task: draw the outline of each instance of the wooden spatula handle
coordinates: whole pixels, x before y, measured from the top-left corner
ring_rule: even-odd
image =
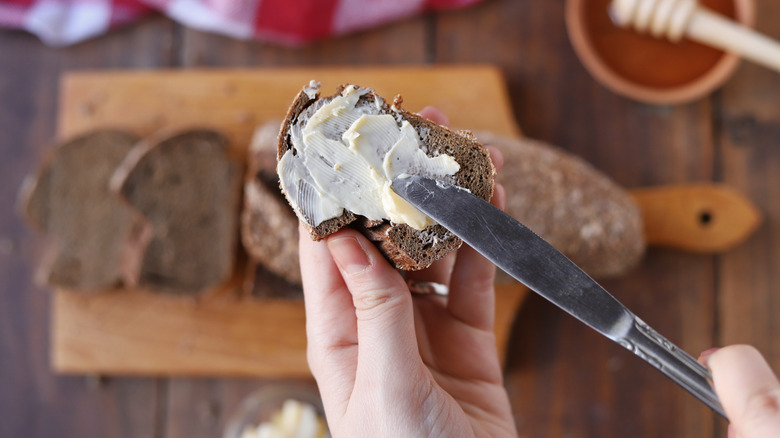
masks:
[[[752,203],[736,190],[723,185],[711,183],[695,183],[629,190],[640,206],[644,222],[646,243],[651,246],[663,246],[701,253],[714,253],[726,251],[745,240],[761,223],[762,215]]]

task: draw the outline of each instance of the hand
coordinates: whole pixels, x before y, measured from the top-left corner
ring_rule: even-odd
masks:
[[[380,436],[395,437],[517,436],[498,356],[494,334],[494,265],[466,246],[438,261],[426,270],[410,273],[406,279],[437,282],[449,286],[449,297],[411,294],[405,280],[366,238],[354,230],[344,229],[319,242],[313,242],[301,227],[300,251],[307,321],[308,361],[319,387],[331,432],[336,437]],[[420,114],[446,125],[446,118],[438,110],[427,108]],[[492,203],[503,208],[504,190],[497,185]],[[499,152],[494,148],[490,154],[497,168],[503,163]]]
[[[764,358],[754,347],[745,345],[734,345],[706,351],[700,356],[700,361],[709,367],[713,376],[714,388],[731,422],[728,437],[733,438],[774,438],[780,436],[780,383]]]

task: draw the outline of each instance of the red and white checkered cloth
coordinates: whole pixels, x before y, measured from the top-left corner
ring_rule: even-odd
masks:
[[[352,32],[429,11],[466,7],[482,0],[0,0],[0,27],[23,29],[35,34],[46,44],[54,46],[69,45],[104,33],[113,27],[133,21],[153,11],[159,11],[184,25],[241,39],[260,39],[288,45],[300,45],[316,39]]]

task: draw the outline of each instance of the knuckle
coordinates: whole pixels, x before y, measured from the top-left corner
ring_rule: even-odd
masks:
[[[466,274],[460,273],[457,278],[458,287],[464,290],[472,291],[472,293],[490,293],[494,290],[495,278],[495,269],[483,270],[479,270],[473,270]]]
[[[375,288],[369,288],[354,296],[353,301],[358,317],[364,319],[386,312],[393,307],[400,306],[403,302],[405,294],[401,293],[394,287],[377,287]]]
[[[472,284],[470,285],[473,290],[477,292],[492,292],[494,285],[494,275],[490,274],[489,275],[481,275],[473,279]]]

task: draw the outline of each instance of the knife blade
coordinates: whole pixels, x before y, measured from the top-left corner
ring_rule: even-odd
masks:
[[[582,270],[556,249],[514,218],[482,199],[459,187],[421,176],[403,176],[392,181],[392,188],[400,196],[450,231],[514,278],[598,332],[621,345],[659,370],[723,417],[727,417],[711,385],[712,378],[708,370],[689,355],[662,336],[635,315]]]

